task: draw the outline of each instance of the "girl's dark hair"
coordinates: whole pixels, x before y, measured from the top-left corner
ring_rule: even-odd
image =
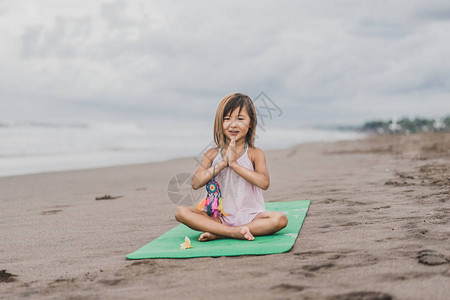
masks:
[[[229,95],[222,99],[218,106],[216,113],[214,124],[214,140],[218,148],[219,147],[224,147],[226,144],[226,137],[223,131],[223,123],[224,117],[233,112],[237,108],[239,107],[239,114],[244,105],[246,109],[250,118],[250,123],[248,131],[245,139],[247,143],[250,147],[254,147],[255,135],[256,128],[257,124],[257,117],[255,108],[252,100],[249,96],[239,93],[234,93]]]

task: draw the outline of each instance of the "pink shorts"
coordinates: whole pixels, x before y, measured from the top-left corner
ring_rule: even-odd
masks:
[[[222,223],[223,224],[233,227],[240,226],[247,224],[253,221],[255,217],[265,211],[259,211],[261,212],[250,213],[252,214],[240,215],[239,217],[233,216],[228,215],[228,216],[223,215],[219,212],[217,217]],[[206,212],[206,211],[205,207],[202,211]]]
[[[242,216],[238,218],[236,218],[232,216],[225,216],[221,214],[218,215],[218,217],[223,224],[233,227],[245,225],[253,221],[257,215],[258,215],[262,212],[258,212],[256,213],[248,214],[244,217]]]

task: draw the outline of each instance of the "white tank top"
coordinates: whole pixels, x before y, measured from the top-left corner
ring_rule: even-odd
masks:
[[[251,222],[257,214],[265,211],[265,207],[262,189],[248,182],[228,166],[221,171],[215,178],[219,185],[223,199],[223,211],[229,215],[225,216],[219,216],[223,223],[229,226],[240,226]],[[241,166],[254,171],[253,165],[248,155],[246,143],[244,152],[241,157],[237,159],[237,163]],[[212,165],[216,165],[223,160],[222,147],[213,161]]]

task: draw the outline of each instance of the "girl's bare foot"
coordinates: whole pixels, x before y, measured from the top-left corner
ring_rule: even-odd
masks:
[[[241,227],[235,227],[235,231],[232,235],[232,238],[239,239],[245,239],[250,241],[254,241],[254,237],[247,226],[243,226]],[[200,235],[200,236],[198,240],[202,242],[207,241],[224,238],[224,236],[218,235],[209,232],[205,232]]]
[[[201,234],[198,240],[202,242],[207,241],[223,238],[223,236],[217,235],[209,232],[205,232]]]
[[[254,239],[254,237],[247,226],[243,226],[237,228],[235,233],[233,233],[233,238],[240,239],[245,239],[251,241],[255,240]]]

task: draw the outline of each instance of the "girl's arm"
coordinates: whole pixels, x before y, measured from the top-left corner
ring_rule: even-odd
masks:
[[[254,151],[255,155],[255,171],[251,170],[239,165],[236,161],[230,162],[230,166],[233,170],[247,181],[252,184],[264,190],[267,190],[270,184],[270,179],[266,164],[266,161],[264,153],[261,149],[255,147]]]
[[[208,181],[212,179],[213,175],[213,168],[212,163],[214,158],[213,154],[215,153],[214,148],[207,151],[204,155],[200,165],[197,169],[192,178],[191,183],[192,189],[196,190],[204,186]],[[217,164],[214,169],[216,175],[229,165],[228,164],[227,161],[223,160]]]

